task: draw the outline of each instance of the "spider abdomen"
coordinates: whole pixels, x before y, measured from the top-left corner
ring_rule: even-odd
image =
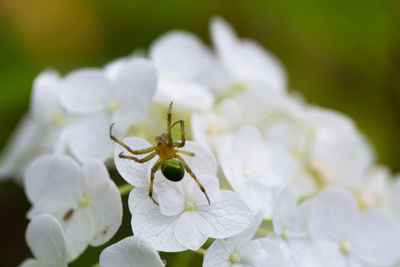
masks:
[[[175,159],[168,159],[163,162],[161,167],[161,171],[164,176],[169,180],[175,182],[181,181],[184,176],[185,172],[184,167],[181,162]]]

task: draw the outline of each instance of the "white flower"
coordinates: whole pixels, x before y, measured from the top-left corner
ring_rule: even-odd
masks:
[[[21,121],[3,153],[0,165],[0,177],[14,176],[18,178],[22,177],[24,170],[31,160],[40,155],[46,153],[63,150],[64,142],[62,135],[63,129],[71,123],[71,118],[62,108],[58,99],[60,78],[59,74],[51,70],[45,70],[37,76],[33,84],[33,88],[29,112]]]
[[[183,155],[182,156],[205,189],[207,194],[210,199],[211,205],[209,205],[205,196],[191,177],[186,171],[184,178],[180,182],[174,183],[165,179],[160,171],[156,172],[154,192],[160,206],[155,205],[149,197],[149,181],[151,169],[158,157],[146,163],[139,163],[117,157],[122,152],[126,152],[118,145],[115,152],[115,161],[118,171],[125,180],[137,187],[130,192],[129,204],[132,215],[132,227],[134,234],[142,237],[152,245],[156,250],[165,251],[180,251],[188,249],[197,250],[209,237],[218,238],[225,238],[240,233],[251,223],[251,213],[245,204],[237,195],[230,191],[224,191],[220,192],[218,180],[215,176],[217,171],[216,160],[212,153],[194,142],[187,141],[182,150],[194,153],[194,157]],[[142,138],[125,138],[124,142],[133,149],[140,149],[152,146]]]
[[[269,258],[272,256],[267,254],[259,240],[259,239],[252,240],[252,239],[260,225],[262,221],[262,215],[258,213],[255,217],[251,226],[243,232],[235,236],[225,239],[217,239],[207,250],[204,257],[203,267],[208,267],[219,266],[223,267],[236,266],[246,266],[250,267],[263,266],[267,266]]]
[[[69,260],[75,259],[84,251],[88,244],[95,246],[103,244],[109,240],[116,232],[121,224],[122,216],[122,207],[121,198],[118,189],[110,179],[107,171],[103,163],[94,160],[86,162],[81,166],[70,157],[62,155],[43,155],[32,162],[27,169],[25,175],[25,188],[27,196],[33,206],[29,212],[27,217],[32,218],[43,213],[51,214],[59,220],[63,226],[65,235]]]
[[[164,265],[158,253],[144,240],[138,236],[130,236],[110,246],[103,250],[100,256],[100,263],[99,261],[101,267],[141,267],[145,266],[154,267],[163,267]]]
[[[256,128],[248,126],[239,130],[236,134],[231,145],[230,150],[223,156],[221,156],[221,163],[225,176],[235,191],[239,193],[249,206],[255,211],[262,210],[264,214],[264,218],[272,218],[273,210],[277,196],[281,190],[287,186],[293,178],[296,170],[296,165],[294,160],[282,145],[274,143],[265,142]]]
[[[216,49],[218,57],[222,65],[228,74],[228,79],[230,80],[230,84],[243,84],[247,86],[249,82],[254,82],[259,84],[266,88],[279,91],[284,91],[286,88],[286,75],[280,63],[275,57],[265,50],[257,43],[251,40],[245,39],[239,39],[230,25],[220,18],[214,18],[211,22],[211,38]]]
[[[298,202],[293,189],[289,187],[282,191],[277,200],[274,210],[273,227],[275,234],[271,234],[271,238],[275,240],[279,245],[289,261],[296,267],[296,263],[301,262],[304,253],[311,243],[310,236],[307,223],[309,207],[310,207],[310,201],[305,202],[298,206],[297,203]]]
[[[320,108],[310,108],[307,112],[307,119],[312,136],[308,156],[308,167],[323,184],[330,184],[347,187],[354,185],[359,177],[363,175],[371,165],[374,159],[374,156],[371,148],[364,137],[360,134],[352,120],[346,116],[334,111]]]
[[[160,79],[155,97],[155,101],[169,103],[172,99],[176,106],[191,110],[208,110],[214,102],[214,96],[206,86],[199,81],[205,71],[213,64],[214,58],[212,54],[206,46],[193,34],[183,31],[172,31],[161,36],[153,43],[150,49],[150,57],[156,66]]]
[[[34,218],[29,224],[26,233],[26,240],[28,245],[32,252],[35,259],[26,259],[21,265],[21,267],[40,267],[67,266],[67,254],[64,234],[61,224],[52,216],[45,213]]]
[[[251,222],[251,213],[245,204],[234,192],[223,190],[218,199],[218,181],[216,177],[208,176],[200,176],[199,180],[203,185],[212,203],[209,205],[195,183],[190,180],[186,180],[175,186],[171,185],[169,186],[164,185],[162,190],[157,191],[160,207],[156,206],[149,198],[147,189],[140,188],[136,188],[131,191],[129,200],[129,204],[132,215],[132,227],[134,234],[141,236],[146,240],[157,250],[171,252],[182,251],[187,249],[196,250],[201,247],[208,238],[226,238],[238,234],[248,227]]]
[[[320,193],[311,205],[308,223],[310,231],[314,244],[309,253],[305,257],[305,261],[320,264],[315,266],[333,266],[337,267],[344,266],[391,266],[397,262],[400,258],[400,227],[394,220],[376,211],[370,211],[358,212],[355,200],[348,192],[341,189],[327,189]]]
[[[67,110],[73,114],[85,116],[68,129],[67,139],[71,152],[81,161],[92,158],[103,160],[112,155],[112,144],[109,139],[108,132],[111,123],[115,122],[117,131],[123,134],[129,126],[144,119],[147,107],[151,100],[155,91],[157,84],[157,76],[156,69],[150,61],[143,59],[137,59],[135,58],[127,62],[121,62],[122,66],[116,69],[113,75],[109,74],[110,70],[108,72],[98,69],[84,69],[75,71],[69,74],[63,81],[61,91],[61,101]]]
[[[350,188],[357,200],[358,205],[362,210],[373,209],[378,209],[387,213],[394,216],[396,215],[396,203],[395,205],[396,191],[395,180],[390,171],[387,167],[383,166],[374,166],[364,175],[358,179],[354,186]]]

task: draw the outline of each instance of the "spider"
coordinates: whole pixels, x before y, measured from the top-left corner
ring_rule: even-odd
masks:
[[[143,163],[153,159],[157,154],[159,158],[151,169],[150,181],[149,196],[156,205],[160,205],[153,197],[153,186],[155,173],[160,169],[165,178],[174,182],[179,182],[184,176],[186,170],[196,183],[205,196],[209,204],[211,204],[209,198],[204,188],[183,158],[178,154],[182,154],[194,157],[195,153],[177,149],[185,146],[185,137],[184,120],[175,121],[171,126],[172,101],[169,106],[167,124],[167,133],[162,133],[161,136],[156,136],[155,139],[156,145],[151,147],[139,150],[134,150],[130,147],[114,136],[112,134],[112,130],[114,123],[110,126],[109,134],[111,139],[124,148],[133,155],[140,155],[150,153],[150,154],[140,159],[134,156],[124,155],[122,151],[119,155],[120,158],[132,160],[139,163]],[[174,142],[171,135],[171,129],[179,123],[181,127],[181,142]]]

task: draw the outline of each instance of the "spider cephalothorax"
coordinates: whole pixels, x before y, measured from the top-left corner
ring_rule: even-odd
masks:
[[[159,203],[153,198],[153,190],[154,176],[155,172],[161,169],[161,171],[166,178],[171,181],[176,182],[180,181],[184,176],[186,170],[196,183],[205,196],[210,205],[210,201],[204,188],[183,158],[177,154],[182,154],[194,157],[194,153],[178,149],[185,146],[185,141],[184,120],[175,121],[171,126],[171,118],[172,102],[171,102],[168,110],[167,133],[162,133],[161,136],[156,136],[155,139],[156,145],[151,147],[139,150],[134,150],[120,140],[112,135],[112,128],[114,124],[111,125],[110,130],[110,138],[118,144],[126,149],[130,153],[134,155],[140,155],[150,153],[150,154],[140,159],[133,156],[125,155],[121,152],[118,157],[133,160],[139,163],[143,163],[153,159],[157,154],[159,158],[153,166],[151,170],[149,196],[156,205]],[[171,129],[179,123],[181,127],[181,142],[174,142],[171,135]]]

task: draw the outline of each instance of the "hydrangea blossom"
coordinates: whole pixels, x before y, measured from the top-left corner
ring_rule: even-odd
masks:
[[[118,145],[114,155],[116,167],[123,178],[135,187],[131,192],[128,201],[132,218],[131,225],[135,236],[128,237],[106,248],[100,256],[100,266],[164,266],[156,250],[171,252],[199,249],[209,237],[217,239],[205,253],[204,266],[266,266],[283,267],[358,266],[391,267],[400,265],[400,179],[384,167],[377,167],[372,149],[351,119],[337,112],[309,105],[298,94],[286,92],[287,78],[281,63],[254,41],[239,38],[233,28],[221,18],[213,18],[210,27],[213,48],[209,48],[193,34],[183,31],[171,31],[154,41],[148,53],[136,54],[116,60],[99,69],[89,68],[73,71],[63,78],[54,71],[44,71],[35,79],[30,110],[19,127],[0,164],[0,176],[25,174],[24,187],[32,207],[27,217],[32,219],[27,230],[27,242],[35,258],[24,261],[23,266],[64,266],[79,256],[89,244],[95,246],[106,243],[120,227],[122,215],[121,198],[103,163],[112,153],[113,145],[109,138],[109,127],[114,121],[116,136],[132,135],[152,138],[160,127],[166,104],[174,100],[181,118],[191,125],[194,138],[198,143],[187,141],[184,149],[194,153],[194,157],[182,156],[204,187],[211,204],[188,173],[178,184],[165,179],[160,171],[156,172],[153,195],[160,205],[153,203],[149,197],[151,169],[158,157],[141,164],[118,156],[126,150]],[[273,226],[272,233],[265,237],[255,239],[255,234],[263,219],[269,219]],[[152,146],[146,140],[136,137],[123,139],[125,143],[136,150]],[[220,189],[220,182],[227,180],[235,192]],[[332,184],[342,189],[324,189]],[[255,211],[260,213],[253,219]],[[217,161],[210,149],[217,155]]]
[[[246,266],[267,266],[269,256],[263,248],[258,239],[252,240],[252,239],[260,225],[262,220],[262,215],[258,213],[255,217],[251,226],[240,234],[226,239],[217,239],[207,250],[204,257],[203,267],[218,266],[235,266],[239,264]]]
[[[230,84],[244,84],[245,87],[249,83],[257,83],[269,89],[280,91],[286,90],[286,75],[281,65],[277,59],[254,41],[246,39],[241,40],[236,35],[232,27],[221,18],[215,17],[211,22],[211,38],[215,46],[220,63],[226,71]]]
[[[67,253],[64,234],[61,224],[52,216],[47,214],[43,214],[34,218],[28,225],[26,233],[26,241],[33,254],[36,259],[26,259],[20,266],[22,267],[61,266],[67,267]]]
[[[110,179],[107,171],[103,163],[94,160],[86,162],[81,166],[70,157],[62,155],[43,155],[32,162],[27,169],[25,175],[25,188],[27,196],[33,206],[27,216],[32,219],[41,214],[46,213],[51,214],[61,222],[64,230],[69,261],[75,259],[84,251],[88,244],[97,246],[105,243],[115,234],[121,224],[122,216],[122,207],[121,198],[118,189]]]
[[[58,73],[52,70],[45,70],[37,76],[33,84],[33,89],[32,93],[29,113],[23,118],[12,137],[12,139],[3,153],[0,165],[0,177],[14,176],[18,178],[22,177],[24,171],[28,164],[36,157],[42,154],[63,150],[64,146],[64,141],[61,136],[64,128],[70,124],[72,119],[63,109],[59,101],[59,86],[61,79]]]
[[[81,161],[93,158],[104,160],[111,156],[113,147],[108,136],[108,129],[113,121],[116,125],[116,130],[120,133],[124,133],[128,127],[144,119],[146,110],[152,98],[157,86],[157,74],[154,66],[149,60],[133,58],[131,61],[122,61],[118,67],[113,67],[113,75],[109,74],[111,70],[106,71],[99,69],[84,69],[72,72],[63,80],[60,99],[63,105],[71,114],[80,115],[81,117],[74,125],[70,127],[67,135],[69,147],[72,153]]]
[[[391,218],[377,211],[367,211],[359,212],[355,200],[348,192],[341,189],[327,189],[319,194],[310,206],[310,214],[308,218],[308,224],[312,238],[314,243],[305,259],[311,262],[320,263],[316,266],[333,266],[337,267],[344,266],[391,266],[400,260],[400,254],[398,249],[400,245],[400,226]]]
[[[287,186],[294,177],[296,169],[295,161],[285,149],[284,147],[278,144],[265,142],[255,127],[245,127],[238,131],[233,140],[230,149],[225,153],[226,157],[222,156],[221,163],[225,176],[234,190],[240,194],[249,206],[256,211],[262,210],[265,218],[272,218],[273,210],[277,196],[281,190]]]
[[[166,180],[160,172],[156,173],[155,196],[160,206],[155,205],[148,196],[150,171],[156,159],[145,163],[138,163],[117,157],[124,149],[118,146],[115,152],[115,159],[117,168],[121,175],[130,183],[137,186],[130,192],[129,205],[132,215],[132,227],[134,234],[142,237],[152,245],[156,250],[165,251],[180,251],[188,249],[197,250],[209,237],[218,238],[225,238],[239,233],[251,224],[251,214],[245,203],[234,193],[230,191],[224,191],[220,192],[218,180],[215,176],[217,171],[215,158],[213,154],[194,142],[186,141],[184,149],[195,154],[194,158],[182,155],[205,189],[212,205],[209,205],[204,195],[191,177],[186,173],[183,179],[177,183]],[[139,138],[125,138],[124,143],[133,148],[140,149],[151,146],[146,140]]]
[[[211,91],[201,81],[202,74],[214,63],[215,59],[211,52],[197,37],[190,33],[183,31],[174,31],[163,35],[154,42],[150,49],[149,56],[156,66],[158,71],[160,81],[159,82],[155,97],[155,101],[169,103],[172,98],[177,106],[190,110],[206,110],[210,109],[214,101],[214,97]]]
[[[159,255],[147,242],[138,236],[130,236],[110,246],[103,250],[100,256],[100,267],[140,267],[144,266],[159,267],[163,267],[164,264]]]
[[[312,243],[311,240],[307,222],[309,213],[310,201],[307,201],[298,206],[298,200],[293,189],[289,187],[282,191],[277,200],[274,209],[273,225],[274,233],[268,237],[272,239],[277,243],[278,243],[288,262],[295,266],[302,261],[302,257]]]

